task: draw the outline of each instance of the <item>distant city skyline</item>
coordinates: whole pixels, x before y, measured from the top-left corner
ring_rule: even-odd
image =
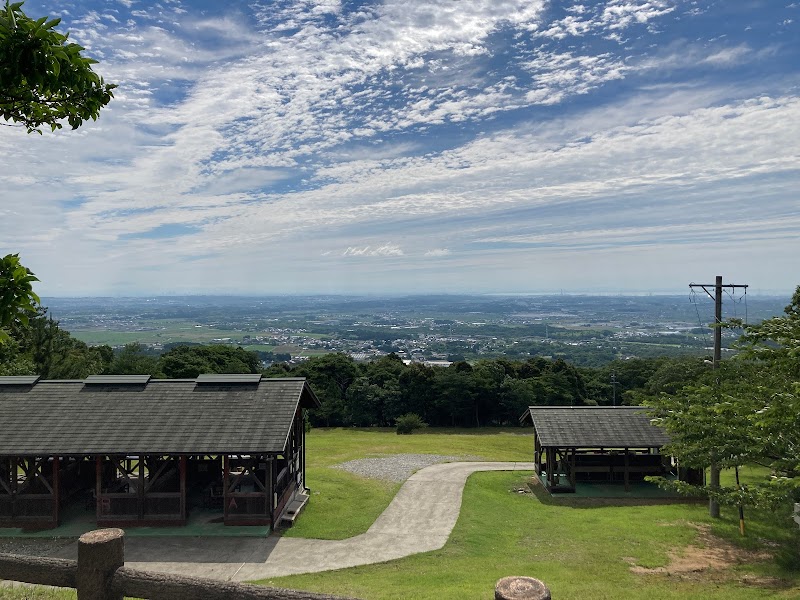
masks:
[[[100,62],[95,69],[119,89],[98,120],[73,131],[29,135],[19,128],[0,127],[0,255],[16,251],[41,281],[34,289],[42,296],[297,295],[518,294],[682,294],[691,282],[747,283],[754,294],[787,295],[800,283],[800,61],[800,1],[757,0],[745,3],[707,0],[606,0],[599,2],[507,0],[196,2],[27,0],[22,8],[30,17],[62,16],[60,27]]]

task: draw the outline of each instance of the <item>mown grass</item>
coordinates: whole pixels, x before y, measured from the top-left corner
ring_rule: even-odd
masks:
[[[41,586],[23,586],[20,584],[16,584],[12,587],[0,586],[0,597],[4,600],[73,600],[78,596],[74,590],[68,590],[54,589]]]
[[[506,575],[530,575],[546,581],[557,600],[609,599],[658,600],[686,599],[733,600],[800,597],[800,582],[796,573],[783,572],[773,563],[741,565],[725,576],[682,578],[658,575],[639,575],[630,571],[630,563],[649,568],[667,565],[669,550],[682,549],[695,540],[698,532],[690,523],[708,523],[705,505],[669,505],[583,508],[543,504],[529,494],[515,492],[527,484],[525,475],[502,473],[476,473],[467,482],[461,515],[452,536],[443,549],[390,562],[332,572],[271,579],[260,583],[346,595],[373,600],[491,598],[496,580]],[[738,580],[745,574],[779,577],[783,580],[767,587],[740,584]],[[713,529],[736,529],[736,520],[729,517]]]
[[[402,453],[433,454],[491,460],[514,461],[530,461],[532,454],[530,430],[510,429],[473,430],[465,429],[444,429],[426,430],[409,435],[397,435],[394,429],[385,428],[353,429],[315,429],[307,435],[307,484],[311,489],[311,500],[297,524],[284,535],[292,537],[327,539],[343,539],[365,532],[391,501],[401,484],[358,477],[343,470],[330,467],[355,459]]]
[[[307,436],[307,458],[309,466],[330,466],[354,459],[404,453],[437,454],[495,461],[533,461],[533,444],[532,429],[508,428],[451,429],[443,428],[432,428],[419,430],[410,435],[396,435],[394,428],[313,428]]]
[[[508,575],[529,575],[545,580],[558,600],[608,599],[659,600],[685,599],[734,600],[773,598],[800,598],[800,574],[776,560],[756,561],[689,577],[632,573],[631,563],[648,569],[668,565],[670,551],[679,551],[698,540],[697,524],[709,526],[715,535],[753,549],[775,549],[777,544],[787,544],[791,533],[765,515],[753,514],[748,517],[748,538],[739,540],[736,508],[723,508],[723,520],[710,522],[705,504],[667,504],[632,506],[604,506],[602,502],[574,502],[567,504],[541,501],[534,495],[517,491],[528,487],[530,473],[477,473],[468,480],[458,523],[446,546],[440,550],[386,563],[331,572],[270,579],[259,583],[338,594],[374,600],[492,598],[495,580]],[[435,430],[410,436],[398,436],[386,430],[313,430],[308,440],[309,482],[318,492],[290,535],[340,537],[342,531],[363,532],[392,498],[392,486],[351,476],[329,466],[354,458],[404,452],[478,456],[488,460],[530,460],[531,436],[518,434],[526,430],[497,431],[475,430],[442,432]],[[751,478],[763,475],[757,470],[744,470],[741,476]],[[371,506],[369,520],[361,514],[365,501]]]

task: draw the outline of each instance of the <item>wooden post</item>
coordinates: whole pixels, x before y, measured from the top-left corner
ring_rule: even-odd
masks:
[[[553,484],[553,471],[552,448],[548,447],[545,451],[546,455],[545,462],[546,460],[546,479],[548,486],[548,488],[552,490]]]
[[[576,449],[572,447],[569,460],[570,470],[569,479],[570,485],[574,492],[576,489],[576,475],[575,471],[576,465]]]
[[[267,456],[266,459],[267,463],[265,476],[266,480],[267,503],[271,529],[274,531],[276,527],[275,518],[275,496],[274,492],[275,488],[274,483],[274,456]]]
[[[550,591],[544,583],[537,579],[529,577],[512,576],[503,578],[498,581],[495,588],[495,600],[551,600],[551,595]]]
[[[181,456],[179,459],[180,483],[180,492],[181,496],[180,501],[180,517],[184,524],[187,518],[186,497],[186,488],[187,466],[187,456]]]
[[[95,460],[96,479],[95,494],[95,499],[96,521],[100,521],[102,519],[101,504],[103,471],[102,464],[103,459],[101,456],[97,456]]]
[[[11,487],[10,494],[11,506],[10,517],[12,521],[15,519],[17,507],[16,506],[16,499],[18,484],[18,475],[19,467],[18,462],[19,458],[15,455],[11,460]]]
[[[625,447],[624,464],[624,486],[625,492],[630,492],[629,481],[629,449]]]
[[[116,571],[124,565],[124,532],[120,529],[100,529],[83,534],[78,541],[78,563],[76,579],[78,600],[123,600],[122,593],[112,593],[111,588],[112,579]]]
[[[223,478],[223,521],[227,523],[228,517],[228,493],[230,473],[229,457],[227,454],[223,456],[223,471],[224,469]]]
[[[60,461],[58,456],[53,456],[52,473],[52,490],[54,506],[53,507],[53,516],[54,526],[57,527],[59,523],[60,511],[59,473]]]
[[[139,454],[138,459],[137,494],[138,516],[138,520],[143,520],[145,516],[145,505],[146,501],[145,496],[145,456]]]

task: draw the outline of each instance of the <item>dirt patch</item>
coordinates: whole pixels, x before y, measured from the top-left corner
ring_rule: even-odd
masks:
[[[630,564],[632,572],[643,575],[665,575],[688,579],[726,581],[737,580],[741,583],[753,586],[775,588],[785,587],[788,582],[780,579],[747,574],[743,575],[734,571],[733,567],[770,560],[772,556],[771,552],[749,550],[741,548],[711,534],[708,525],[694,525],[698,531],[697,541],[681,550],[672,550],[668,553],[670,560],[668,565],[664,567],[648,568],[637,565],[635,559],[630,557],[622,558]]]

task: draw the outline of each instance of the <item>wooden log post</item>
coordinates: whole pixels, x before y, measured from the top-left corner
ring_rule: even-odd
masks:
[[[515,576],[501,578],[497,583],[495,589],[495,600],[551,600],[551,595],[550,591],[544,583],[537,579],[531,577]]]
[[[112,528],[91,531],[80,536],[78,543],[78,564],[76,582],[78,600],[123,600],[123,594],[112,590],[111,581],[116,571],[124,565],[124,533],[122,529]]]

